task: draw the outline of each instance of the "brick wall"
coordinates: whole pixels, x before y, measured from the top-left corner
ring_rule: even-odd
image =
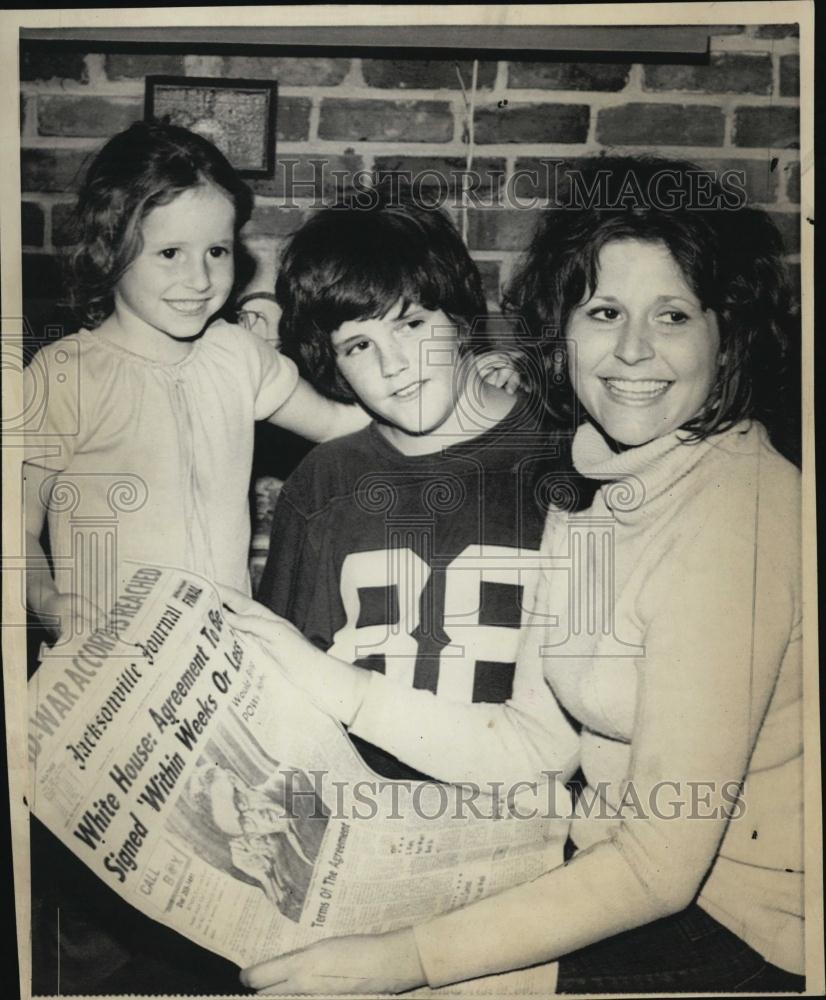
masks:
[[[157,73],[228,78],[277,79],[279,86],[276,177],[254,183],[257,205],[246,235],[261,264],[255,287],[271,286],[280,244],[322,198],[333,197],[343,178],[359,170],[407,170],[425,187],[465,166],[467,125],[465,100],[453,61],[218,55],[174,55],[146,52],[77,53],[56,47],[24,52],[21,60],[23,233],[28,275],[37,275],[35,295],[54,278],[53,260],[66,242],[64,222],[78,174],[86,157],[107,137],[142,116],[145,75]],[[521,197],[547,195],[547,171],[541,159],[572,159],[602,151],[658,153],[689,157],[704,165],[744,170],[750,199],[771,211],[783,234],[792,270],[799,261],[798,41],[796,25],[714,28],[710,65],[573,62],[481,61],[478,70],[474,169],[482,176],[476,195],[481,200],[499,185]],[[494,305],[535,220],[535,212],[504,206],[470,208],[467,221],[469,246],[482,271],[489,300]],[[458,65],[469,90],[472,72],[470,61]]]

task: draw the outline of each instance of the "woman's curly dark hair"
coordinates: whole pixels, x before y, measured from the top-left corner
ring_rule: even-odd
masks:
[[[232,295],[247,284],[254,270],[253,260],[236,237],[252,213],[253,194],[215,145],[187,129],[162,122],[137,122],[108,141],[91,162],[82,181],[71,226],[75,247],[66,259],[68,302],[82,324],[94,329],[113,311],[115,287],[141,249],[141,222],[152,209],[167,204],[185,190],[210,182],[225,192],[235,206],[235,281]]]
[[[790,369],[794,371],[793,315],[780,235],[766,212],[745,206],[745,193],[734,171],[720,179],[690,163],[661,158],[622,157],[581,161],[558,176],[555,205],[544,211],[530,245],[507,290],[505,308],[525,330],[527,352],[545,375],[543,389],[549,411],[559,420],[570,422],[576,403],[568,377],[564,334],[571,311],[592,295],[597,283],[599,255],[606,243],[628,239],[664,243],[703,306],[716,314],[721,335],[718,375],[703,410],[682,427],[698,441],[751,417],[762,422],[786,453],[795,454],[795,429],[784,426],[798,397],[796,383],[787,384]]]

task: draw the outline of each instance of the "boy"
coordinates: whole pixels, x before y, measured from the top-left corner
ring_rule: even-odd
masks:
[[[483,706],[510,701],[518,684],[529,685],[543,717],[535,726],[539,756],[553,767],[561,750],[547,724],[554,711],[541,680],[515,677],[519,629],[526,617],[550,482],[561,463],[564,440],[544,430],[537,400],[484,383],[473,355],[487,348],[479,329],[486,309],[479,274],[456,230],[439,211],[380,197],[367,209],[339,207],[320,211],[292,238],[276,284],[282,347],[317,390],[341,401],[359,401],[375,418],[365,430],[315,448],[285,483],[276,508],[269,554],[257,598],[295,625],[315,646],[339,660],[374,672],[355,718],[342,718],[368,764],[385,777],[431,776],[458,782],[483,772],[485,736],[498,762],[509,737],[499,729],[491,735]]]

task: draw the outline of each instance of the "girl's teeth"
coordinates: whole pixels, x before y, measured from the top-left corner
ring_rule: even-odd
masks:
[[[200,311],[203,308],[204,302],[194,300],[190,302],[178,301],[180,302],[169,302],[170,306],[177,311],[184,313],[195,313]]]

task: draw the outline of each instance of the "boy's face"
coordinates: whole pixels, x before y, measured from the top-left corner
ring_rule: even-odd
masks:
[[[435,432],[453,414],[461,387],[459,376],[459,329],[441,310],[431,311],[412,303],[403,311],[401,299],[382,318],[347,321],[333,332],[331,339],[339,370],[364,405],[387,423],[391,441],[406,436],[420,436]]]

